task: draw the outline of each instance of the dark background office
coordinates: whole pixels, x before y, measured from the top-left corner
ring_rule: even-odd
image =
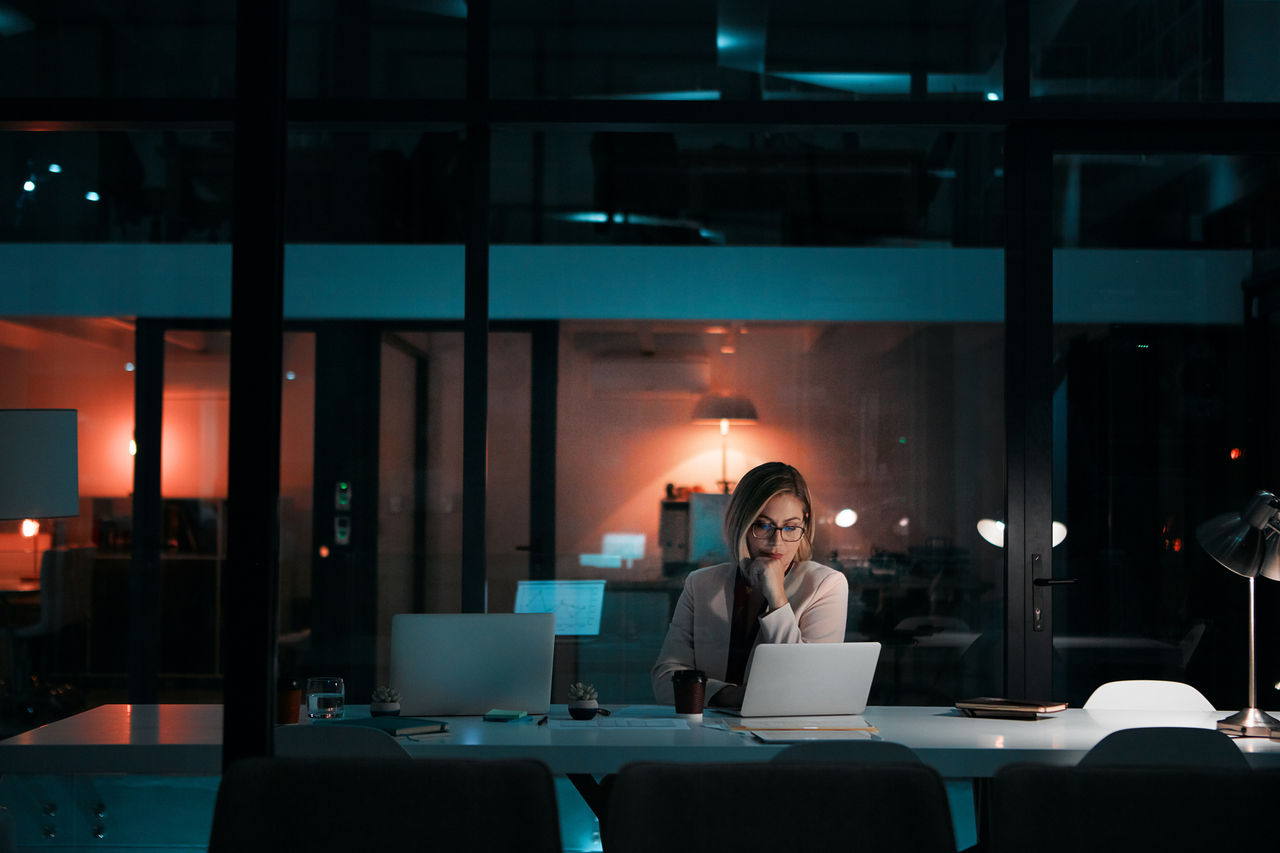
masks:
[[[82,514],[25,541],[14,523],[1,526],[6,573],[23,575],[46,547],[96,549],[87,617],[62,637],[45,677],[77,687],[81,701],[220,701],[228,672],[342,672],[357,695],[385,677],[389,615],[404,610],[510,610],[519,579],[606,579],[600,634],[559,640],[557,684],[590,679],[608,702],[649,702],[647,676],[679,574],[698,562],[664,547],[660,520],[667,484],[715,493],[721,476],[721,433],[691,418],[704,393],[746,394],[760,417],[723,437],[728,479],[764,459],[785,458],[809,474],[819,505],[818,553],[851,578],[850,635],[885,642],[874,702],[948,705],[962,694],[1037,692],[1080,702],[1097,683],[1124,676],[1187,679],[1224,709],[1245,703],[1246,583],[1211,562],[1195,542],[1195,525],[1273,488],[1277,151],[1273,42],[1280,14],[1267,2],[1183,2],[659,3],[291,2],[280,116],[284,176],[275,188],[244,183],[245,144],[234,4],[7,3],[0,7],[0,161],[12,205],[0,224],[6,281],[0,329],[0,406],[79,409]],[[262,467],[232,439],[231,411],[272,412],[275,391],[233,376],[236,322],[271,316],[271,269],[234,268],[237,241],[276,239],[236,225],[253,208],[277,212],[283,256],[278,500],[279,542],[254,540],[255,566],[238,565],[228,497]],[[1275,707],[1278,589],[1259,581],[1259,704]],[[223,644],[242,620],[273,627],[279,651]],[[349,543],[334,541],[336,482],[353,484]],[[609,533],[644,534],[642,555],[600,560]],[[276,591],[230,608],[225,594],[261,582],[263,566]],[[1003,549],[977,534],[982,517],[1008,522]],[[1052,547],[1050,522],[1066,524],[1067,539]],[[1077,582],[1035,587],[1034,576]]]

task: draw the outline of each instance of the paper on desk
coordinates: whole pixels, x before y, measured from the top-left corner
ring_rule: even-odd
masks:
[[[755,730],[751,732],[752,736],[765,743],[789,743],[813,741],[830,741],[871,740],[874,736],[872,731],[862,730],[818,730]]]
[[[549,724],[552,729],[660,729],[673,730],[678,729],[689,730],[687,720],[672,718],[655,718],[597,717],[590,720],[549,719]]]
[[[830,716],[751,718],[744,718],[728,721],[726,728],[732,731],[814,731],[874,733],[879,731],[861,716],[853,715]]]
[[[664,717],[669,719],[673,717],[673,707],[669,705],[643,704],[633,704],[623,706],[615,710],[615,715],[630,717]]]

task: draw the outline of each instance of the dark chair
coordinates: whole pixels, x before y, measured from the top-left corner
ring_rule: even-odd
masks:
[[[993,781],[988,853],[1079,853],[1131,853],[1142,849],[1167,853],[1203,853],[1210,850],[1272,849],[1275,842],[1271,808],[1280,796],[1280,773],[1181,766],[1057,766],[1018,764],[999,769]]]
[[[935,770],[920,763],[852,763],[782,761],[765,763],[684,764],[680,763],[636,763],[623,767],[617,775],[609,802],[605,848],[609,853],[649,853],[656,851],[692,850],[701,853],[765,853],[829,853],[836,850],[935,853],[954,853],[955,843],[945,789]]]
[[[881,740],[853,740],[800,742],[787,747],[772,758],[774,762],[809,761],[855,762],[872,763],[911,763],[920,761],[916,753],[904,744]]]
[[[875,763],[922,763],[918,755],[908,746],[890,740],[853,740],[800,742],[786,748],[773,757],[774,762],[821,761]],[[953,832],[957,841],[978,835],[979,790],[974,787],[975,779],[945,779],[944,783],[951,810]]]
[[[91,612],[92,577],[95,552],[93,548],[47,549],[41,557],[38,619],[33,623],[14,627],[12,634],[14,645],[14,684],[26,686],[30,677],[47,678],[55,672],[68,668],[64,665],[73,658],[66,654],[73,643],[78,644],[82,653],[86,646]],[[73,659],[83,663],[82,656]]]
[[[1088,751],[1080,761],[1078,766],[1184,766],[1247,770],[1249,765],[1244,755],[1234,741],[1222,732],[1210,729],[1175,727],[1125,728],[1107,735]]]
[[[279,757],[319,758],[364,758],[409,759],[409,755],[395,737],[378,729],[356,726],[298,724],[279,725],[274,729],[275,754]]]
[[[560,836],[553,778],[543,763],[526,759],[497,760],[427,759],[405,761],[359,758],[253,758],[236,762],[223,774],[217,794],[209,847],[211,853],[304,850],[419,850],[560,853]]]

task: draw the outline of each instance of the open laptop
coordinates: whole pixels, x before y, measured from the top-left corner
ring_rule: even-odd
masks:
[[[859,715],[865,710],[881,647],[879,642],[853,642],[848,643],[780,644],[759,644],[754,648],[747,670],[747,684],[741,710],[718,709],[742,717]]]
[[[407,716],[481,715],[494,708],[546,713],[550,706],[554,645],[555,617],[554,613],[394,614],[392,621],[390,667],[390,683],[400,694],[401,712]]]

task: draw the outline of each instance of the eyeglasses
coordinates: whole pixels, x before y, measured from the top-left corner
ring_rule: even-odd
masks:
[[[778,526],[766,521],[755,521],[750,528],[750,532],[753,538],[763,540],[771,539],[776,530],[784,542],[795,542],[801,539],[805,527],[793,525]]]

